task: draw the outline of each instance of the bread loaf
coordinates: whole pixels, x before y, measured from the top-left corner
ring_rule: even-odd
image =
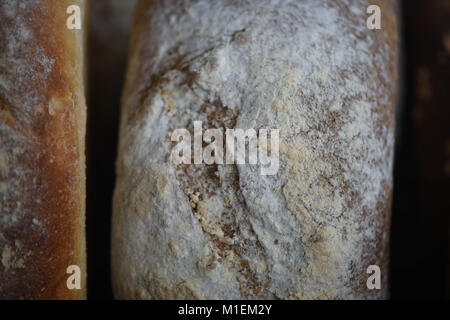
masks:
[[[67,8],[71,5],[79,5],[83,18],[85,1],[79,0],[39,0],[27,1],[1,0],[0,6],[0,299],[79,299],[85,297],[85,234],[84,230],[85,192],[85,171],[84,149],[86,109],[85,105],[83,72],[84,60],[84,28],[69,30],[67,26]],[[67,282],[74,269],[66,269],[74,264],[81,270],[81,289],[69,290]]]
[[[342,0],[184,1],[167,0],[155,1],[143,0],[138,3],[133,30],[125,90],[123,95],[116,185],[113,204],[112,249],[113,290],[117,299],[378,299],[387,297],[389,223],[391,202],[397,68],[397,22],[395,1]],[[170,137],[177,128],[185,128],[192,133],[194,121],[202,121],[204,129],[279,129],[279,170],[273,175],[260,175],[261,164],[174,164],[170,156],[175,144]],[[382,13],[382,29],[368,30],[366,8],[371,4],[379,5]],[[381,289],[369,290],[367,268],[375,264],[381,269]]]

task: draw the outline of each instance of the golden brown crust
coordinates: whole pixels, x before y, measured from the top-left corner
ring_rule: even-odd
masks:
[[[0,177],[0,233],[0,299],[77,299],[85,297],[85,240],[84,236],[85,182],[84,140],[86,116],[83,81],[83,30],[69,30],[66,26],[68,5],[77,4],[84,9],[85,1],[1,1],[0,8],[0,155],[2,165]],[[82,290],[69,290],[66,285],[67,277],[66,270],[69,265],[78,265],[82,272]]]

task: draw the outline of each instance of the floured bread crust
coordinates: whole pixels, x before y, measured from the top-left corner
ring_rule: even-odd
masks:
[[[397,29],[395,1],[346,0],[188,1],[163,1],[139,1],[133,33],[126,86],[122,103],[121,127],[112,230],[112,265],[114,294],[121,299],[377,299],[388,297],[388,244],[391,198],[397,68]],[[169,158],[172,145],[170,134],[177,128],[193,129],[193,121],[203,121],[204,128],[280,129],[280,169],[275,176],[261,176],[258,165],[173,165]],[[369,30],[366,26],[368,4],[378,4],[382,11],[382,30]],[[366,286],[368,265],[381,267],[382,289],[370,291]]]
[[[27,1],[1,0],[0,5],[0,280],[0,299],[77,299],[85,297],[85,234],[84,230],[85,194],[85,170],[84,147],[86,111],[83,80],[84,30],[69,30],[66,26],[68,5],[80,5],[84,16],[85,1],[63,0],[39,0]],[[79,265],[82,275],[82,290],[68,290],[66,283],[67,277],[66,270],[69,265]]]

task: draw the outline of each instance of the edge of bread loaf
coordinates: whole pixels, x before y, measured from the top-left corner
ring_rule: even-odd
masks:
[[[69,16],[66,12],[68,5],[79,5],[84,19],[85,0],[18,1],[7,1],[0,3],[0,255],[0,299],[82,299],[86,297],[85,195],[85,134],[86,110],[84,90],[84,46],[85,41],[84,22],[80,30],[69,30],[65,23]],[[67,268],[71,265],[77,265],[81,271],[81,289],[69,290],[67,286]]]

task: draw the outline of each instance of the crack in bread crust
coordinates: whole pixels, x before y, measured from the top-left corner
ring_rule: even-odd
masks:
[[[231,272],[235,272],[242,296],[248,298],[268,298],[265,294],[267,286],[267,273],[256,274],[247,261],[255,258],[264,261],[264,251],[247,219],[247,210],[244,198],[240,190],[239,179],[236,165],[219,165],[215,164],[211,165],[191,165],[181,164],[176,167],[176,177],[192,208],[192,212],[197,218],[203,230],[211,239],[214,254],[211,258],[210,266],[214,266],[216,262],[224,264]],[[223,105],[219,99],[211,103],[202,103],[199,116],[187,123],[183,124],[176,120],[173,125],[189,127],[189,123],[205,120],[205,129],[219,129],[224,135],[225,129],[234,129],[237,115],[233,111]],[[208,204],[208,200],[212,197],[225,205],[218,208]],[[251,238],[245,236],[240,229],[245,226],[250,232]]]

